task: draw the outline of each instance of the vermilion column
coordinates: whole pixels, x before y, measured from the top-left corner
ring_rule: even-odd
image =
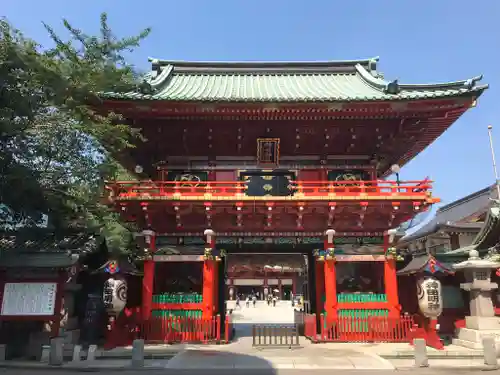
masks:
[[[212,259],[205,259],[204,263],[203,272],[203,318],[211,318],[213,315],[215,303],[215,290],[214,286],[215,278],[215,267],[216,261]]]
[[[324,245],[325,249],[324,274],[325,296],[325,311],[327,315],[327,321],[332,322],[336,317],[337,297],[336,282],[336,278],[335,259],[328,255],[329,249],[334,248],[334,241],[333,239],[336,232],[332,229],[328,229],[325,233],[325,241]]]
[[[215,259],[212,254],[212,256],[204,260],[203,271],[203,318],[211,318],[214,314],[216,300],[215,295],[217,293],[216,282],[216,269],[217,263]],[[214,230],[208,229],[203,233],[206,237],[206,248],[212,251],[215,249],[215,235]]]
[[[144,261],[144,273],[142,283],[142,313],[143,321],[149,320],[151,316],[154,282],[155,264],[152,258],[156,249],[156,238],[155,234],[150,233],[146,234],[146,241],[149,246],[149,255]]]
[[[324,267],[325,291],[325,298],[326,296],[325,305],[325,311],[327,315],[327,321],[331,321],[336,318],[337,293],[336,288],[336,278],[335,259],[328,259],[327,260],[325,256]]]
[[[324,270],[324,266],[323,261],[320,261],[316,256],[315,262],[316,272],[315,276],[316,280],[316,313],[318,316],[323,313],[324,307],[324,302],[323,297],[325,294],[325,285]]]
[[[395,230],[388,230],[384,235],[384,246],[386,255],[386,259],[384,263],[384,277],[385,291],[387,299],[389,313],[389,317],[399,317],[401,308],[399,301],[397,280],[396,269],[396,262],[393,256],[389,251],[389,247],[391,246],[394,241]]]
[[[389,312],[389,316],[395,318],[399,317],[401,308],[399,302],[398,290],[395,259],[391,258],[387,258],[384,263],[384,274],[385,290],[387,298]]]
[[[214,284],[213,288],[214,292],[214,313],[219,313],[218,309],[219,303],[219,268],[221,265],[220,261],[216,261],[214,267]]]

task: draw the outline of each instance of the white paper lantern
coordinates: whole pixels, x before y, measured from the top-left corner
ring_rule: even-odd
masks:
[[[441,315],[443,308],[442,289],[441,282],[434,278],[431,277],[427,278],[422,278],[417,281],[417,286],[418,302],[420,310],[424,316],[431,318],[436,318]]]
[[[117,315],[125,308],[127,300],[127,293],[128,289],[126,281],[123,279],[110,278],[104,283],[103,298],[106,310],[110,314]]]

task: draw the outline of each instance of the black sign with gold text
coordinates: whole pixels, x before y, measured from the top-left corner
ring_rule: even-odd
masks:
[[[247,186],[246,193],[247,196],[286,196],[293,195],[292,183],[295,178],[294,172],[240,172],[240,178],[245,181]]]

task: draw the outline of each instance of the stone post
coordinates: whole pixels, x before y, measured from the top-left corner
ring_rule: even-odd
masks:
[[[63,364],[63,341],[64,341],[62,337],[56,337],[51,339],[50,344],[49,364],[55,366],[59,366]]]
[[[72,361],[75,362],[80,362],[81,360],[81,349],[82,349],[81,345],[75,345],[73,349]]]
[[[131,366],[134,368],[140,368],[144,367],[144,340],[140,339],[137,339],[133,341],[132,350],[132,355]]]
[[[498,363],[496,349],[495,338],[492,336],[483,336],[482,341],[483,348],[484,354],[484,361],[485,365],[494,367],[495,369],[498,368]]]
[[[87,356],[86,360],[88,361],[92,361],[96,360],[96,354],[97,346],[95,345],[90,345],[88,349]]]
[[[426,341],[423,339],[414,339],[413,343],[414,347],[414,351],[415,367],[427,367],[429,366],[427,353],[427,348]]]

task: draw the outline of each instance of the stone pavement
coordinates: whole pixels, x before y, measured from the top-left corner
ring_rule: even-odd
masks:
[[[268,306],[266,302],[259,301],[256,307],[246,307],[244,301],[241,308],[236,309],[234,302],[230,301],[227,305],[229,309],[234,308],[232,318],[236,334],[234,342],[228,345],[194,346],[189,345],[166,364],[166,368],[175,369],[227,368],[240,369],[264,369],[268,368],[277,369],[376,369],[387,370],[394,369],[390,362],[372,353],[364,353],[348,348],[339,350],[335,349],[321,348],[301,336],[301,347],[292,349],[284,348],[270,348],[258,349],[252,347],[252,333],[251,328],[253,324],[294,324],[294,311],[289,301],[279,301],[276,307]]]
[[[284,371],[301,371],[305,370],[324,371],[336,369],[354,371],[369,371],[378,370],[383,371],[401,369],[416,371],[413,367],[413,354],[411,346],[405,343],[386,344],[334,343],[314,344],[302,337],[299,348],[252,348],[251,324],[293,324],[293,310],[289,302],[280,302],[275,308],[260,301],[257,307],[244,307],[233,311],[233,320],[236,331],[236,337],[233,343],[226,345],[168,345],[146,346],[145,370],[181,373],[191,371],[233,371],[244,372],[252,369],[275,374]],[[472,367],[484,369],[482,353],[458,347],[448,347],[446,351],[428,350],[430,369],[438,371],[448,368],[471,371]],[[101,371],[130,370],[131,348],[121,348],[105,352],[106,359],[65,364],[60,370]],[[31,362],[30,369],[47,369],[47,365]],[[20,363],[18,367],[26,367],[26,363]],[[8,366],[16,366],[12,361]]]
[[[234,375],[235,373],[239,375],[255,375],[256,371],[252,369],[244,369],[235,371],[234,369],[217,369],[189,370],[146,369],[147,373],[153,375],[189,375],[193,374],[206,375]],[[410,372],[415,375],[456,375],[461,373],[469,375],[478,375],[485,373],[480,370],[460,369],[456,370],[442,369],[439,370],[426,368],[428,369],[414,369]],[[296,369],[275,369],[267,371],[259,370],[258,375],[304,375],[304,370]],[[384,375],[388,372],[384,370],[341,370],[349,375]],[[0,374],[11,375],[33,375],[32,369],[4,369],[0,368]],[[107,374],[122,373],[133,375],[143,373],[145,370],[136,370],[130,369],[103,369]],[[328,369],[313,370],[309,373],[316,375],[332,375],[332,370]],[[45,368],[35,371],[39,375],[54,375],[54,370]],[[58,369],[57,373],[62,375],[67,374],[74,374],[75,371],[70,369]],[[81,370],[87,372],[90,370]]]

